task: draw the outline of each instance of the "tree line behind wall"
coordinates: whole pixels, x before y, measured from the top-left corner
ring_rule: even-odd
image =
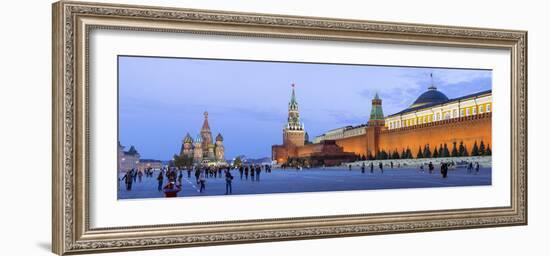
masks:
[[[454,157],[477,156],[490,156],[492,153],[491,149],[489,145],[486,146],[483,141],[480,141],[479,146],[476,140],[469,151],[467,147],[462,141],[459,143],[453,142],[451,150],[446,143],[438,145],[432,150],[428,144],[424,145],[424,147],[419,147],[417,152],[414,156],[409,146],[399,152],[396,148],[392,151],[380,150],[373,156],[370,152],[368,156],[360,156],[361,160],[374,160],[397,159],[429,158]]]

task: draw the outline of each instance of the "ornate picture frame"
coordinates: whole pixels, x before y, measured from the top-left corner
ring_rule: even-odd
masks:
[[[527,31],[459,27],[306,17],[140,6],[61,1],[53,4],[53,91],[53,133],[52,190],[53,208],[52,245],[54,252],[61,255],[79,253],[243,243],[413,232],[520,225],[527,225]],[[510,206],[466,209],[318,216],[310,216],[254,220],[241,220],[182,224],[130,226],[106,228],[90,228],[90,158],[89,79],[88,68],[90,60],[88,54],[89,32],[97,29],[166,32],[176,33],[181,32],[202,34],[231,35],[252,37],[383,43],[409,45],[464,47],[487,49],[505,49],[511,51],[511,102],[510,167],[511,173]]]

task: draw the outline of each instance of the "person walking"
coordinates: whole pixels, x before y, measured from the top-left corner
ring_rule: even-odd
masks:
[[[199,182],[200,171],[200,167],[197,166],[195,169],[195,175],[194,173],[196,180],[197,185]]]
[[[374,169],[374,165],[372,161],[370,164],[370,173],[373,173]]]
[[[349,171],[353,170],[352,169],[352,165],[350,163],[348,166]]]
[[[127,171],[123,178],[123,179],[125,182],[126,186],[126,190],[129,191],[132,189],[132,184],[133,180],[131,171]]]
[[[247,164],[244,169],[245,179],[248,180],[249,171],[249,167]]]
[[[363,162],[361,166],[361,173],[365,173],[365,163]]]
[[[138,182],[141,183],[142,181],[143,172],[139,171],[138,172]]]
[[[434,166],[432,162],[429,162],[428,167],[430,175],[431,173],[432,175],[433,169],[434,171]]]
[[[393,164],[393,160],[392,162],[391,160],[390,165],[393,170],[393,166],[395,166]]]
[[[200,173],[199,180],[200,187],[199,191],[200,193],[204,193],[202,192],[205,191],[206,176],[205,171],[203,171]]]
[[[250,171],[251,181],[255,181],[255,167],[253,164],[250,168]]]
[[[261,166],[259,165],[257,165],[256,168],[256,181],[260,181]]]
[[[383,167],[383,166],[382,162],[379,162],[379,167],[381,171],[382,174],[384,172]]]
[[[243,178],[243,175],[244,169],[242,165],[239,167],[240,180],[244,179]]]
[[[187,178],[190,179],[191,177],[191,170],[192,172],[191,168],[188,167],[187,170]]]
[[[163,182],[164,176],[162,170],[159,173],[158,178],[157,176],[158,184],[158,191],[161,191],[162,189]]]
[[[178,181],[179,185],[182,185],[183,173],[182,169],[181,171],[180,169],[178,177]]]
[[[232,183],[233,177],[229,169],[228,169],[225,174],[226,188],[226,190],[225,195],[232,194]]]
[[[440,169],[441,168],[442,179],[443,178],[447,178],[448,170],[447,163],[442,162],[441,165]]]
[[[478,174],[479,172],[480,167],[479,162],[476,162],[475,169],[475,174]]]

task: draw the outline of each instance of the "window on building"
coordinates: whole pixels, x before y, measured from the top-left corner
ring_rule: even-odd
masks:
[[[423,117],[423,123],[426,123],[426,117]]]
[[[450,119],[450,112],[446,112],[448,113],[445,113],[445,119],[447,119],[445,120]]]
[[[441,119],[441,117],[440,113],[437,113],[436,120],[436,121]]]
[[[475,108],[474,106],[472,109],[472,114],[475,115],[477,110],[476,106]]]
[[[467,108],[466,111],[466,116],[469,116],[470,114],[470,108]]]
[[[491,105],[489,104],[487,104],[486,109],[487,112],[491,112]]]
[[[479,113],[483,113],[483,105],[480,105],[479,108]]]
[[[453,118],[456,118],[457,116],[457,110],[453,110]]]

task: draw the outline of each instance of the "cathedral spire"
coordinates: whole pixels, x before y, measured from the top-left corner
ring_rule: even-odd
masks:
[[[208,112],[204,112],[204,120],[202,128],[200,132],[202,139],[202,145],[203,153],[205,154],[210,153],[207,151],[210,146],[213,146],[213,139],[208,121]]]
[[[206,110],[204,113],[204,120],[202,128],[202,130],[210,130],[209,124],[208,121],[208,113]]]

